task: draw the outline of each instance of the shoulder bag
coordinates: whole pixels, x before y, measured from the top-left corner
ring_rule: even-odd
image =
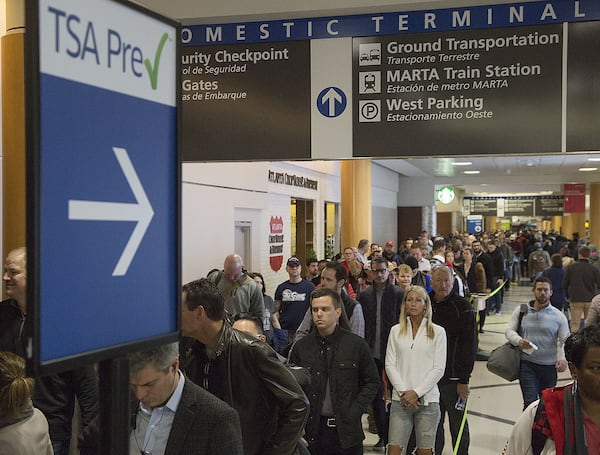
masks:
[[[491,372],[510,382],[511,382],[519,378],[521,351],[520,347],[512,345],[509,341],[494,349],[491,353],[487,362],[487,369]],[[523,304],[520,311],[517,332],[520,334],[522,320],[527,310],[527,304]]]

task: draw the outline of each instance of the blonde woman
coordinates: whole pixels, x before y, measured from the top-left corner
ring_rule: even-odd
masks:
[[[405,291],[398,324],[392,327],[388,341],[385,364],[388,380],[393,387],[390,417],[388,455],[398,455],[407,453],[407,446],[414,425],[416,437],[416,455],[434,454],[436,432],[440,417],[438,381],[443,377],[446,361],[446,334],[442,327],[431,322],[432,308],[430,299],[425,289],[419,286],[410,286]]]
[[[52,455],[53,451],[49,436],[47,420],[41,412],[32,406],[31,397],[34,383],[33,379],[25,376],[25,364],[22,358],[10,352],[0,352],[0,454],[21,455]]]

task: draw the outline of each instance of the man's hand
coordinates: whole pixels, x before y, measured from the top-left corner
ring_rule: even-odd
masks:
[[[523,338],[522,337],[519,341],[519,347],[523,350],[527,349],[531,349],[532,347],[530,343],[527,339]]]
[[[565,372],[568,367],[568,362],[564,359],[560,359],[562,360],[558,360],[556,364],[556,368],[558,372]]]
[[[465,384],[457,383],[457,393],[463,400],[467,400],[469,395],[469,384]]]

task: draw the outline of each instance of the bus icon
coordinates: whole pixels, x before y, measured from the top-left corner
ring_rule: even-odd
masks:
[[[366,43],[359,45],[359,65],[362,66],[381,65],[381,43]]]

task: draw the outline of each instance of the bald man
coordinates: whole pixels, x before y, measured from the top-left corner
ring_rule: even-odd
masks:
[[[10,251],[6,259],[4,267],[3,280],[5,292],[8,298],[7,300],[0,302],[0,349],[6,351],[12,352],[26,358],[24,348],[24,344],[21,340],[21,335],[23,331],[27,311],[26,298],[26,286],[27,282],[26,267],[26,249],[22,247]]]
[[[208,279],[214,283],[225,298],[225,309],[229,317],[233,319],[241,313],[245,313],[257,318],[264,323],[265,311],[264,303],[261,289],[247,273],[244,269],[243,261],[240,255],[232,253],[225,258],[223,270],[214,272],[209,275]]]

